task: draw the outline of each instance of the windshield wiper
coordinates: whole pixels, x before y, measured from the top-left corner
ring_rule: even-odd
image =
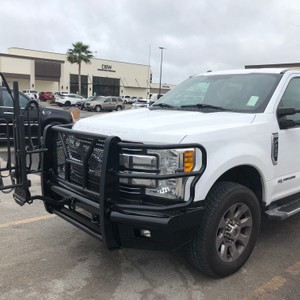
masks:
[[[226,109],[220,106],[218,106],[207,104],[203,104],[197,103],[199,104],[183,105],[179,107],[182,108],[201,108],[199,109],[203,108],[206,109],[204,108],[209,108],[218,110],[225,111]]]
[[[150,107],[159,107],[170,108],[174,108],[174,106],[164,103],[156,103],[158,104],[154,104]]]

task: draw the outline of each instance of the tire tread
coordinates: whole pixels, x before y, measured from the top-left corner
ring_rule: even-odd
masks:
[[[196,234],[193,240],[189,244],[187,248],[188,253],[187,253],[190,260],[193,265],[202,272],[208,275],[216,278],[223,277],[216,273],[209,264],[208,257],[209,253],[205,246],[208,244],[209,234],[207,234],[210,230],[212,220],[213,220],[218,208],[226,199],[231,193],[238,189],[244,188],[248,189],[246,187],[237,183],[223,181],[225,182],[219,182],[212,188],[207,197],[205,207],[204,213],[202,217],[199,225],[199,229]]]

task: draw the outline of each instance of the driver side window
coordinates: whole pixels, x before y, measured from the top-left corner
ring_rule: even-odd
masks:
[[[3,90],[3,106],[8,107],[13,107],[13,102],[9,94],[6,90]]]
[[[11,97],[7,91],[8,90],[3,90],[3,106],[8,107],[13,107],[13,101]],[[27,105],[28,101],[23,95],[23,94],[20,93],[19,95],[19,99],[20,107],[23,108]]]
[[[289,83],[284,93],[280,102],[279,107],[290,108],[300,109],[300,78],[293,78]],[[298,114],[290,115],[286,116],[287,119],[294,120],[299,120],[300,118],[300,113],[296,113]]]

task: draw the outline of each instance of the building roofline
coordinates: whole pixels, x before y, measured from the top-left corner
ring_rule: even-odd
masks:
[[[150,67],[151,66],[147,64],[135,63],[131,62],[127,62],[116,60],[102,58],[98,58],[94,57],[92,59],[105,61],[112,62],[122,63],[126,64],[137,65]],[[53,52],[41,50],[36,50],[19,47],[10,47],[7,49],[14,49],[25,50],[35,52],[39,52],[51,54],[62,55],[66,56],[66,54],[64,53]],[[18,55],[14,55],[17,57],[18,57]],[[9,55],[8,53],[7,55]],[[26,57],[25,55],[24,57]]]
[[[65,63],[65,61],[64,60],[60,60],[48,58],[49,59],[37,57],[31,56],[25,56],[13,54],[10,54],[0,53],[0,57],[7,57],[14,58],[34,60],[49,61],[51,61],[61,63]]]

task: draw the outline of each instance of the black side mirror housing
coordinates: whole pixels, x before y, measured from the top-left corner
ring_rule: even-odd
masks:
[[[300,125],[300,120],[295,120],[285,119],[282,117],[289,115],[295,115],[296,113],[300,113],[300,109],[282,107],[277,109],[277,115],[279,120],[279,124],[281,129],[286,129],[298,126]]]
[[[282,107],[277,109],[277,113],[278,117],[280,117],[288,115],[294,115],[296,113],[296,109],[294,108],[290,108]]]
[[[296,126],[295,123],[295,121],[287,119],[281,119],[280,121],[279,119],[279,124],[281,129],[285,129],[292,128]]]
[[[287,107],[281,107],[277,109],[277,113],[278,117],[280,117],[288,115],[293,115],[297,113],[300,113],[300,109],[292,108],[293,107],[288,108],[290,107],[285,108]]]

